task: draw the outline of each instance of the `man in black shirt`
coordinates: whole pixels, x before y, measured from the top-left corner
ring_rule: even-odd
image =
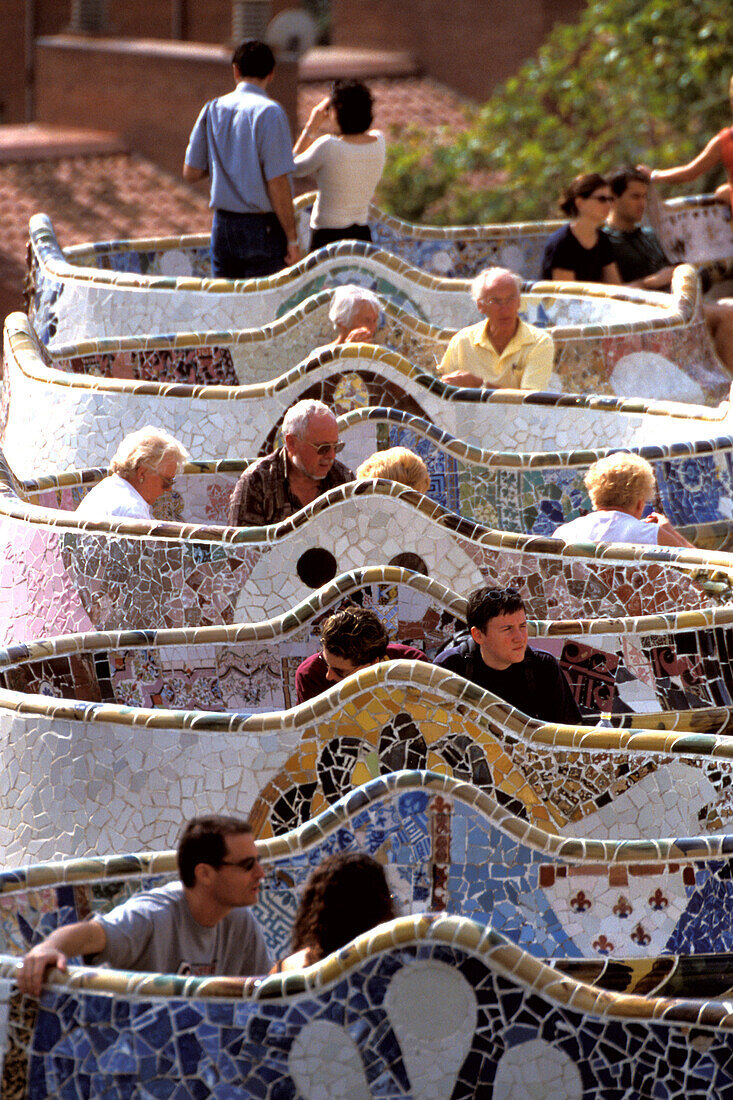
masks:
[[[659,239],[651,228],[640,224],[645,213],[649,180],[648,170],[641,168],[619,168],[609,176],[609,185],[614,196],[614,202],[602,232],[609,238],[622,281],[628,285],[654,290],[669,290],[674,268],[667,259]],[[733,375],[733,299],[725,299],[715,302],[704,302],[702,307],[705,320],[719,357],[727,369]]]
[[[529,716],[550,722],[577,724],[583,720],[561,668],[553,655],[528,649],[527,621],[522,599],[515,588],[483,588],[473,592],[468,598],[466,620],[471,635],[464,642],[445,650],[434,659],[434,664],[461,675],[496,695]]]

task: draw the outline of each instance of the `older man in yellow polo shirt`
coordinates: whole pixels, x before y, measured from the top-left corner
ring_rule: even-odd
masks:
[[[443,380],[455,386],[533,390],[546,388],[553,368],[554,346],[550,334],[519,320],[521,279],[508,269],[493,267],[482,272],[472,281],[471,292],[478,309],[485,317],[485,321],[458,331],[452,338],[438,369]]]

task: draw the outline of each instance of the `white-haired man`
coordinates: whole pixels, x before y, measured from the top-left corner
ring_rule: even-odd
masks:
[[[381,308],[379,298],[368,289],[353,284],[349,284],[335,288],[329,310],[329,318],[337,333],[336,345],[355,342],[372,342],[378,325]]]
[[[110,474],[87,494],[76,509],[76,516],[89,519],[122,518],[150,520],[154,518],[150,507],[160,496],[172,488],[174,480],[190,457],[185,447],[166,431],[150,426],[146,426],[124,437],[110,463]]]
[[[339,442],[338,424],[332,411],[322,402],[315,400],[302,400],[293,405],[286,413],[282,425],[284,447],[250,464],[240,477],[230,500],[229,521],[230,526],[261,526],[280,522],[331,489],[355,479],[353,472],[335,458],[345,445]]]
[[[524,322],[519,318],[521,279],[508,269],[494,267],[483,271],[471,283],[471,293],[478,309],[487,320],[460,330],[452,338],[437,370],[444,381],[456,386],[540,390],[546,388],[552,372],[554,357],[554,345],[550,334]]]

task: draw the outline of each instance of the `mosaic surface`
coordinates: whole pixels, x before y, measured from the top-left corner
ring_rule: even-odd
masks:
[[[239,529],[181,523],[175,494],[169,495],[164,517],[157,521],[77,519],[70,511],[24,502],[10,470],[0,465],[0,641],[5,643],[92,629],[177,627],[255,621],[285,610],[340,573],[373,563],[408,566],[461,593],[485,583],[518,583],[528,595],[530,614],[543,619],[639,614],[713,606],[729,599],[729,559],[725,554],[627,546],[573,548],[550,539],[496,532],[461,518],[412,490],[383,481],[352,483],[329,492],[292,517],[272,527]],[[221,510],[223,497],[213,503]]]
[[[425,273],[373,245],[343,241],[306,258],[296,266],[268,279],[232,283],[222,280],[112,272],[70,264],[64,259],[47,218],[38,214],[31,222],[32,263],[29,311],[42,341],[52,350],[72,343],[139,333],[187,333],[194,315],[203,331],[266,325],[322,289],[349,282],[362,283],[438,329],[456,329],[477,320],[466,280],[438,278]],[[617,393],[701,401],[718,384],[712,400],[719,401],[723,391],[721,369],[701,320],[697,282],[692,272],[681,272],[674,296],[624,288],[584,288],[583,295],[558,293],[553,283],[538,284],[550,301],[538,301],[536,314],[528,303],[529,320],[565,326],[558,350],[558,373],[565,389],[585,392],[602,389]],[[186,238],[167,243],[172,255],[186,246]],[[625,337],[605,349],[602,337]],[[126,241],[130,256],[139,243]]]
[[[224,384],[241,348],[258,348],[260,341],[239,343],[234,334],[220,334],[220,345],[199,345],[201,337],[165,338],[175,362],[189,370],[192,360],[203,373],[194,383],[147,380],[147,366],[138,379],[117,375],[136,371],[132,360],[159,361],[163,348],[146,349],[146,340],[127,340],[127,350],[87,352],[88,343],[53,364],[23,314],[10,315],[5,328],[5,369],[0,400],[0,437],[15,471],[23,477],[107,463],[117,438],[152,422],[172,432],[200,460],[241,458],[268,450],[285,410],[301,397],[319,397],[340,413],[380,406],[417,414],[464,441],[497,452],[531,451],[534,464],[543,463],[542,451],[597,451],[600,446],[670,445],[725,436],[730,424],[730,407],[726,402],[716,410],[633,399],[610,400],[506,391],[457,390],[434,378],[429,363],[408,361],[399,351],[370,345],[323,347],[273,379],[244,385]],[[705,401],[729,395],[730,379],[719,370],[703,377],[701,358],[696,351],[695,370],[702,383],[667,361],[663,381],[645,386],[670,396]],[[614,344],[628,336],[604,337],[607,390],[620,348]],[[324,301],[292,326],[296,330],[327,309]],[[407,319],[386,312],[403,334],[412,331]],[[212,356],[222,368],[221,384],[212,384]],[[655,339],[653,331],[631,336],[633,346]],[[281,333],[273,342],[272,350],[285,355]],[[370,452],[363,450],[352,455],[359,462]],[[560,356],[578,340],[569,339]],[[593,359],[581,356],[585,369]]]
[[[644,619],[534,624],[535,644],[558,657],[587,719],[577,730],[538,723],[461,678],[422,662],[397,662],[367,669],[308,704],[292,709],[293,672],[304,655],[315,650],[322,614],[348,594],[376,610],[396,638],[423,645],[429,655],[451,634],[463,602],[430,581],[399,571],[369,570],[362,578],[346,577],[281,619],[249,627],[79,636],[12,648],[1,656],[5,688],[0,693],[0,794],[7,803],[0,829],[0,850],[6,863],[138,846],[159,848],[173,843],[181,818],[208,811],[249,812],[260,836],[279,834],[306,820],[363,782],[399,768],[432,768],[475,784],[532,825],[568,836],[697,835],[725,828],[733,812],[730,723],[730,610],[685,613]],[[638,718],[636,729],[593,728],[600,714]]]
[[[16,1097],[86,1095],[130,1096],[144,1088],[152,1095],[204,1098],[244,1095],[267,1098],[424,1097],[436,1100],[476,1096],[477,1082],[497,1100],[520,1096],[569,1100],[616,1100],[620,1095],[666,1097],[727,1096],[733,1084],[730,1063],[730,1002],[639,996],[604,991],[558,973],[491,930],[465,918],[428,915],[401,919],[381,927],[305,973],[253,980],[151,978],[148,983],[119,972],[78,971],[45,992],[39,1006],[3,989],[8,1009],[3,1095]],[[12,978],[14,962],[2,960],[0,974]]]
[[[528,279],[540,279],[544,246],[550,235],[565,222],[558,220],[544,222],[442,227],[410,223],[386,213],[372,203],[369,220],[374,243],[416,267],[441,277],[470,278],[486,267],[496,265],[507,267]],[[662,200],[653,188],[647,214],[664,243],[667,254],[677,262],[702,263],[731,257],[730,208],[708,195]],[[105,269],[162,275],[211,276],[208,238],[188,238],[191,243],[184,249],[188,265],[184,267],[180,255],[168,256],[171,246],[161,247],[161,241],[147,241],[141,246],[130,248],[130,242],[116,241],[71,248],[67,253],[72,262]],[[296,199],[296,212],[301,248],[307,249],[310,218],[315,192]]]
[[[718,202],[710,195],[702,195],[661,201],[657,200],[649,204],[648,216],[663,245],[665,252],[672,262],[706,264],[721,260],[730,260],[733,256],[733,228],[731,224],[731,210],[729,205]]]
[[[730,917],[733,886],[726,870],[733,845],[733,836],[672,840],[565,840],[536,827],[528,831],[526,822],[470,784],[431,772],[404,771],[385,775],[348,794],[316,818],[277,838],[257,842],[266,875],[255,912],[273,959],[287,955],[291,928],[301,891],[312,868],[334,852],[365,850],[384,865],[401,916],[428,910],[469,917],[502,933],[538,958],[576,959],[643,958],[664,954],[730,952],[732,934]],[[177,877],[174,851],[41,864],[0,874],[0,953],[20,955],[58,926],[107,912],[132,894]]]

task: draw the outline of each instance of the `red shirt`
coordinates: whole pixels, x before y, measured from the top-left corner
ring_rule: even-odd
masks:
[[[317,653],[305,659],[299,666],[296,672],[296,694],[298,704],[310,700],[333,686],[336,682],[327,680],[328,667],[321,654]],[[428,662],[428,659],[423,652],[414,647],[397,643],[388,643],[386,656],[387,660],[418,660]]]

